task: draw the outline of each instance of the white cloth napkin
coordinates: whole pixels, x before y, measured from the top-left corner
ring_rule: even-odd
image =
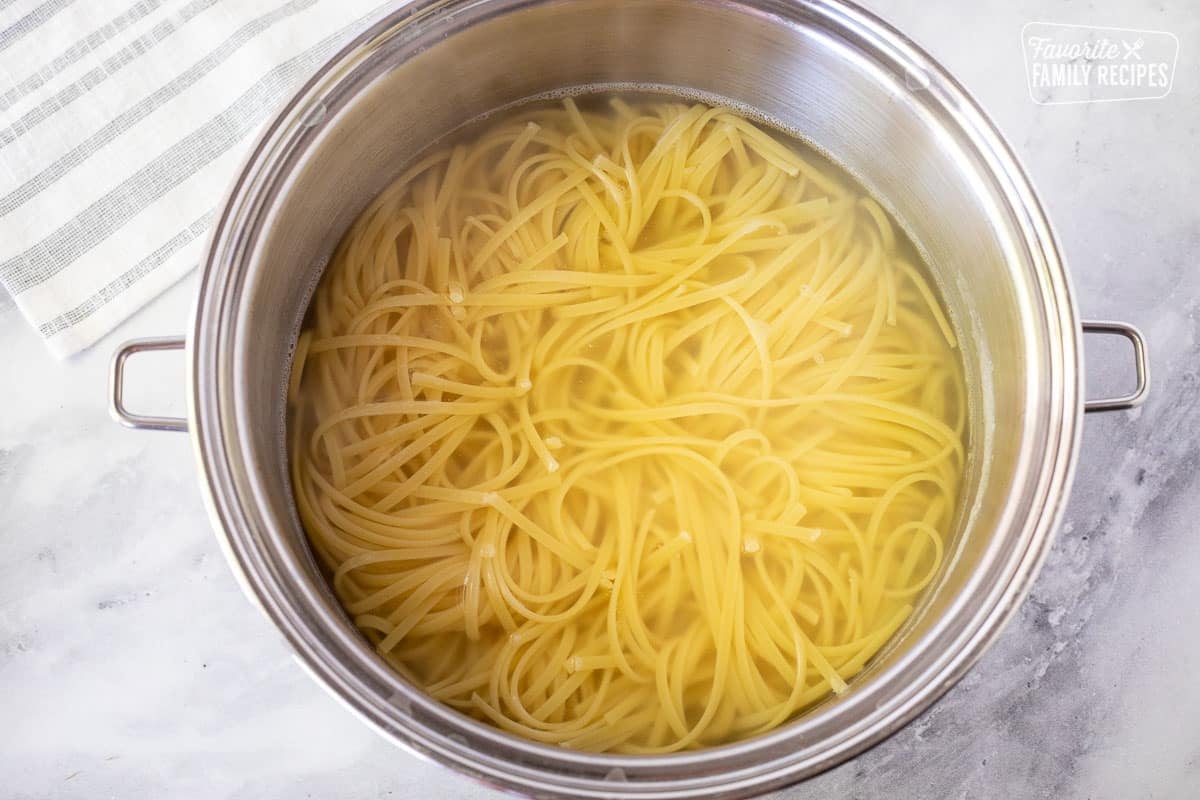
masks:
[[[397,2],[380,0],[0,0],[0,281],[55,354],[64,357],[90,345],[197,265],[213,212],[251,140],[270,113],[332,53]]]

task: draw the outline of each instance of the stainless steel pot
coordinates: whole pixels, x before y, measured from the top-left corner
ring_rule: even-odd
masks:
[[[1128,324],[1079,322],[1057,244],[1029,181],[996,130],[959,85],[904,36],[861,9],[835,0],[441,0],[405,5],[358,37],[319,71],[278,114],[256,143],[216,219],[187,348],[190,362],[189,420],[129,414],[122,401],[122,366],[138,350],[184,346],[181,338],[127,343],[114,358],[112,401],[116,418],[133,427],[191,430],[214,524],[244,587],[288,639],[315,678],[393,742],[491,783],[533,795],[588,797],[742,797],[802,779],[850,757],[899,729],[948,689],[981,654],[1022,599],[1041,563],[1064,505],[1077,455],[1082,392],[1081,329],[1122,334],[1134,344],[1137,389],[1126,397],[1089,402],[1086,410],[1131,407],[1144,399],[1149,380],[1142,337]],[[294,339],[313,286],[333,246],[355,216],[419,150],[474,116],[547,92],[596,85],[663,87],[733,100],[809,141],[859,177],[891,209],[925,253],[961,333],[970,385],[972,441],[960,526],[943,573],[905,629],[846,692],[767,736],[727,746],[659,758],[577,753],[522,740],[466,718],[426,697],[392,671],[356,632],[316,568],[294,510],[285,464],[284,393]]]

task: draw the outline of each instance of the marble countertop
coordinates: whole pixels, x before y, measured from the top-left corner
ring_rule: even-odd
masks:
[[[1200,170],[1200,98],[1195,80],[1200,11],[1188,1],[988,0],[969,6],[949,0],[873,0],[868,4],[940,58],[982,102],[1024,161],[1058,229],[1084,316],[1134,321],[1150,338],[1155,383],[1151,399],[1140,411],[1088,416],[1070,508],[1045,568],[1014,620],[976,668],[938,704],[882,746],[778,798],[1191,798],[1200,792],[1200,498],[1200,348],[1197,337]],[[0,795],[21,798],[492,798],[500,795],[386,744],[301,672],[281,638],[244,598],[225,564],[202,507],[190,446],[185,436],[124,431],[109,420],[104,403],[107,361],[118,340],[134,336],[183,332],[195,290],[194,277],[173,288],[90,352],[65,363],[54,361],[7,297],[0,296],[0,346],[5,362],[0,423]],[[1021,58],[1020,27],[1034,20],[1168,30],[1181,39],[1178,78],[1165,100],[1041,107],[1030,101]],[[182,409],[183,359],[168,353],[145,361],[131,376],[143,407]],[[1088,338],[1089,386],[1096,395],[1128,379],[1128,355]]]

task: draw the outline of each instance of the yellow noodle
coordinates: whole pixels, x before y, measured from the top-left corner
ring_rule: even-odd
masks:
[[[910,615],[918,594],[936,578],[955,513],[965,453],[965,393],[951,323],[882,206],[778,138],[724,108],[613,98],[605,111],[574,102],[525,110],[416,162],[365,211],[343,239],[314,298],[310,321],[298,341],[289,387],[291,479],[301,520],[340,600],[366,638],[405,676],[451,707],[530,739],[576,749],[653,754],[724,743],[768,732],[833,693],[841,693]]]

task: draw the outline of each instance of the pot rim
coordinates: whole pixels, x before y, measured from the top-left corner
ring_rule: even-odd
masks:
[[[304,668],[331,693],[392,742],[488,782],[523,792],[560,792],[581,797],[606,797],[617,791],[645,797],[683,797],[703,790],[735,798],[780,787],[831,768],[890,737],[949,690],[981,656],[1016,611],[1044,560],[1063,511],[1078,454],[1082,375],[1079,323],[1069,281],[1051,226],[1022,166],[978,103],[931,57],[879,17],[845,0],[700,0],[772,17],[773,22],[810,25],[813,18],[871,48],[873,57],[887,60],[900,73],[928,77],[926,87],[985,163],[1013,217],[1036,274],[1049,334],[1046,452],[1023,521],[1009,507],[999,527],[1020,540],[989,592],[944,649],[915,670],[912,657],[939,629],[928,632],[904,656],[837,703],[824,705],[761,737],[713,748],[656,756],[579,753],[539,744],[476,722],[432,700],[400,678],[377,657],[351,666],[330,658],[331,649],[317,635],[333,636],[346,651],[369,650],[330,626],[313,626],[284,593],[300,590],[308,603],[320,604],[314,590],[295,569],[289,573],[264,559],[259,542],[270,523],[261,516],[262,497],[245,468],[235,399],[236,299],[243,287],[250,243],[262,219],[261,196],[310,112],[327,91],[391,37],[440,14],[486,7],[491,14],[511,11],[543,0],[421,0],[385,15],[334,55],[298,90],[259,135],[221,206],[206,251],[188,346],[189,427],[202,477],[204,498],[224,552],[246,592],[282,632]],[[978,574],[943,614],[950,618],[980,586]],[[851,725],[830,728],[839,716],[873,705]],[[670,776],[663,780],[624,780],[657,769]],[[377,686],[390,686],[393,695],[385,698]],[[444,727],[431,736],[430,724]]]

